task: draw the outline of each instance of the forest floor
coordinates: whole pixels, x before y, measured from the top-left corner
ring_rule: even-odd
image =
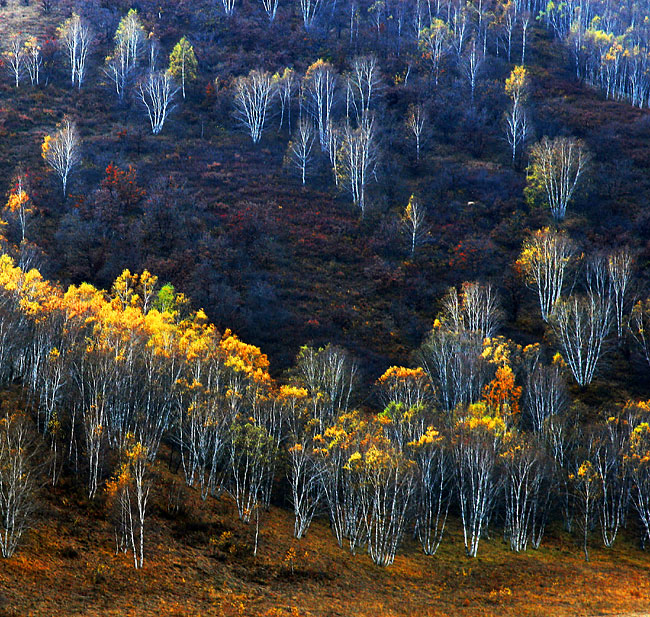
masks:
[[[194,617],[209,615],[224,617],[378,617],[504,616],[509,617],[643,616],[650,603],[650,556],[639,548],[632,528],[610,549],[602,549],[597,531],[591,536],[591,560],[585,563],[578,540],[553,523],[539,549],[512,554],[495,524],[489,539],[482,540],[476,560],[464,556],[462,532],[457,519],[450,520],[448,531],[435,557],[425,556],[410,537],[404,540],[394,564],[386,569],[374,566],[366,554],[355,555],[338,547],[325,520],[315,520],[306,537],[299,541],[292,537],[293,519],[288,510],[276,506],[261,515],[258,555],[253,557],[255,526],[239,523],[233,503],[226,497],[202,501],[197,492],[184,486],[179,477],[160,467],[146,528],[145,567],[138,572],[128,554],[116,554],[113,518],[104,494],[89,503],[82,487],[67,483],[45,491],[40,520],[12,558],[0,561],[0,617],[120,615]]]

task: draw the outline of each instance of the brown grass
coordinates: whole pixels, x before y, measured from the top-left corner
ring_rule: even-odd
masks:
[[[455,520],[436,557],[423,556],[417,545],[408,539],[392,567],[383,569],[374,566],[366,554],[354,556],[337,546],[325,521],[316,521],[303,541],[292,538],[292,518],[288,511],[276,507],[262,517],[259,555],[252,556],[253,527],[240,524],[228,497],[202,502],[195,492],[186,488],[181,513],[171,515],[167,510],[167,497],[174,478],[162,469],[148,527],[145,569],[136,572],[128,555],[115,555],[112,526],[102,503],[87,503],[81,493],[59,488],[47,492],[42,520],[13,558],[0,563],[0,616],[68,616],[122,615],[195,617],[207,615],[231,616],[406,617],[479,616],[534,617],[630,614],[647,609],[650,596],[649,556],[625,538],[610,550],[597,548],[598,536],[593,536],[592,562],[585,563],[575,540],[554,528],[540,550],[518,555],[511,553],[495,528],[491,539],[482,541],[477,560],[464,557],[461,531]],[[295,551],[293,575],[286,555],[292,547]]]

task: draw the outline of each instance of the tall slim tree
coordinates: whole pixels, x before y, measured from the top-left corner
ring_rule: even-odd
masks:
[[[426,217],[426,212],[423,206],[411,195],[402,217],[402,224],[409,237],[411,259],[415,254],[416,247],[422,244],[428,232]]]
[[[186,97],[185,85],[186,81],[195,80],[197,77],[198,64],[193,47],[186,37],[182,37],[180,41],[175,45],[170,56],[169,70],[172,76],[181,82],[182,96]]]
[[[276,87],[270,72],[252,69],[247,76],[240,76],[235,82],[235,116],[248,131],[254,143],[258,143],[261,138],[267,119],[269,109],[276,93]]]
[[[168,116],[174,108],[173,100],[178,90],[169,71],[160,71],[156,72],[150,71],[140,81],[136,90],[138,96],[145,107],[149,118],[153,134],[156,135],[160,133]]]
[[[58,30],[58,34],[63,48],[66,50],[70,67],[71,84],[80,88],[84,80],[86,71],[86,64],[91,45],[93,40],[93,36],[90,27],[86,21],[77,14],[73,12],[72,16],[61,25]]]
[[[562,221],[565,216],[567,207],[575,193],[581,179],[586,171],[589,159],[589,155],[583,143],[575,138],[559,137],[552,140],[545,137],[533,146],[530,153],[531,158],[527,182],[527,192],[529,197],[534,199],[537,194],[542,194],[545,198],[552,215],[556,221]]]
[[[346,127],[338,157],[339,165],[338,170],[343,184],[350,193],[354,203],[358,206],[362,219],[366,211],[366,188],[375,173],[378,157],[378,147],[376,142],[375,125],[374,117],[370,116],[362,122],[358,128]]]
[[[315,137],[314,129],[310,121],[302,118],[299,122],[292,141],[289,142],[287,150],[287,162],[298,170],[301,176],[302,184],[305,185],[308,168],[312,161],[313,157],[313,149]]]
[[[57,131],[51,136],[47,134],[42,145],[42,155],[48,164],[59,176],[62,182],[62,189],[64,198],[67,194],[67,186],[70,172],[81,162],[81,140],[75,123],[70,118],[65,117],[61,123],[57,126]]]

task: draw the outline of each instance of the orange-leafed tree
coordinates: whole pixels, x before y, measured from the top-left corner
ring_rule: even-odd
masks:
[[[33,208],[29,196],[26,191],[26,175],[21,173],[17,177],[5,207],[5,213],[17,220],[20,228],[21,240],[24,241],[28,218],[33,212]]]

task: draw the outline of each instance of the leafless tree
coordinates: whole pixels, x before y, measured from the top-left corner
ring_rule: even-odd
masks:
[[[63,197],[67,196],[67,187],[69,175],[75,166],[81,162],[81,142],[76,125],[72,120],[66,117],[57,128],[57,130],[53,136],[46,138],[43,147],[43,153],[46,161],[59,176],[62,182]]]
[[[89,25],[77,14],[73,13],[72,17],[65,21],[58,31],[63,48],[66,50],[71,72],[71,85],[80,88],[84,80],[86,71],[86,63],[88,55],[93,38]]]
[[[156,135],[160,133],[168,116],[174,108],[173,101],[179,89],[175,84],[170,72],[166,71],[148,72],[140,81],[136,88],[137,95],[145,107],[149,118],[153,134]]]
[[[9,73],[14,78],[15,87],[18,88],[20,80],[24,73],[25,69],[25,40],[22,34],[14,33],[9,38],[8,48],[1,54],[5,59],[6,66]]]
[[[542,433],[546,419],[554,415],[562,413],[568,404],[568,397],[561,368],[558,363],[546,365],[536,361],[526,375],[524,398],[524,410],[534,431],[538,433]]]
[[[6,413],[0,421],[0,552],[4,558],[12,557],[22,536],[31,526],[36,507],[35,499],[38,486],[36,458],[37,454],[36,443],[33,437],[26,417],[18,413]]]
[[[538,187],[545,194],[552,216],[557,222],[564,219],[567,207],[574,194],[580,180],[587,168],[589,156],[582,142],[573,138],[557,137],[553,141],[545,137],[533,146],[530,153],[531,159],[529,177],[534,187]]]
[[[226,16],[231,17],[234,13],[236,7],[237,1],[238,0],[221,0],[223,7]]]
[[[621,339],[623,335],[624,324],[624,315],[626,308],[626,303],[632,276],[633,264],[633,259],[629,249],[625,248],[612,253],[608,258],[608,270],[611,283],[613,296],[618,338]]]
[[[327,0],[299,0],[299,5],[305,29],[310,31],[321,9]]]
[[[327,151],[332,169],[336,186],[338,187],[341,179],[341,175],[339,172],[339,152],[341,145],[341,141],[343,137],[343,131],[331,122],[327,128]]]
[[[592,461],[600,487],[597,508],[603,542],[606,547],[612,546],[622,525],[624,524],[630,495],[630,485],[628,471],[624,463],[625,450],[627,446],[629,427],[619,413],[608,418],[605,424],[596,428],[596,433],[594,437],[594,452]]]
[[[374,117],[368,116],[357,129],[346,127],[344,131],[341,147],[338,154],[338,169],[340,177],[344,185],[350,193],[354,203],[358,206],[362,219],[366,210],[366,187],[375,173],[378,157],[378,147],[376,142]]]
[[[483,64],[484,58],[480,49],[477,49],[476,40],[474,39],[466,53],[461,58],[461,66],[465,77],[470,88],[471,100],[473,103],[475,94],[477,79]]]
[[[254,143],[258,143],[261,139],[270,105],[276,93],[276,87],[272,77],[268,72],[257,70],[251,70],[248,76],[240,76],[235,83],[235,114],[240,123],[247,129]]]
[[[465,282],[461,287],[460,293],[454,288],[450,288],[442,301],[442,310],[440,316],[442,327],[456,333],[468,332],[479,335],[480,340],[494,336],[500,327],[501,315],[498,296],[495,289],[490,283],[484,284],[477,282]]]
[[[311,415],[317,419],[321,430],[325,430],[335,417],[348,411],[351,399],[355,390],[358,376],[358,364],[344,349],[331,345],[318,349],[306,346],[301,348],[297,361],[297,368],[301,384],[307,389],[312,407]]]
[[[281,115],[279,129],[280,131],[284,124],[285,114],[287,119],[288,132],[292,133],[291,110],[292,104],[296,91],[299,87],[299,81],[294,70],[290,68],[286,68],[282,75],[276,74],[274,78],[277,84],[278,94],[280,98],[281,106]]]
[[[449,414],[460,404],[470,404],[478,400],[488,379],[485,362],[481,355],[483,349],[482,340],[479,335],[465,331],[458,333],[439,327],[433,329],[418,352],[418,360],[433,384],[440,407]]]
[[[416,145],[416,159],[420,161],[420,151],[423,133],[427,120],[426,112],[421,104],[411,105],[407,113],[406,126],[415,139]]]
[[[524,11],[521,15],[522,42],[522,47],[521,64],[525,65],[527,46],[528,33],[530,26],[532,18],[532,14],[528,11]]]
[[[352,69],[348,77],[348,84],[352,93],[351,100],[351,105],[354,111],[357,125],[361,124],[368,116],[372,103],[381,85],[379,65],[376,56],[355,57],[352,62]]]
[[[260,0],[265,11],[271,23],[274,21],[276,14],[279,2],[279,0]]]
[[[522,104],[513,102],[510,109],[506,113],[505,117],[506,139],[511,149],[511,161],[513,166],[517,165],[517,155],[525,146],[531,132],[529,119],[526,110]]]
[[[500,460],[503,467],[503,472],[505,500],[505,531],[509,541],[511,550],[515,552],[525,551],[534,531],[534,519],[541,497],[540,493],[545,473],[545,467],[542,453],[533,441],[521,436],[513,436],[508,439],[500,456]]]
[[[307,170],[313,158],[313,148],[315,137],[315,133],[311,122],[306,119],[302,119],[298,124],[293,140],[289,142],[287,154],[289,164],[297,168],[301,175],[302,183],[304,185],[306,181]]]
[[[554,307],[551,324],[564,352],[564,358],[578,384],[582,386],[588,385],[592,380],[603,351],[603,346],[611,329],[612,306],[610,298],[600,296],[590,291],[586,296],[573,295],[565,300],[559,300]]]
[[[129,54],[128,45],[126,41],[119,39],[116,45],[113,54],[107,57],[105,66],[103,70],[106,75],[114,84],[119,101],[122,101],[126,92],[129,78],[135,67],[129,60]]]

